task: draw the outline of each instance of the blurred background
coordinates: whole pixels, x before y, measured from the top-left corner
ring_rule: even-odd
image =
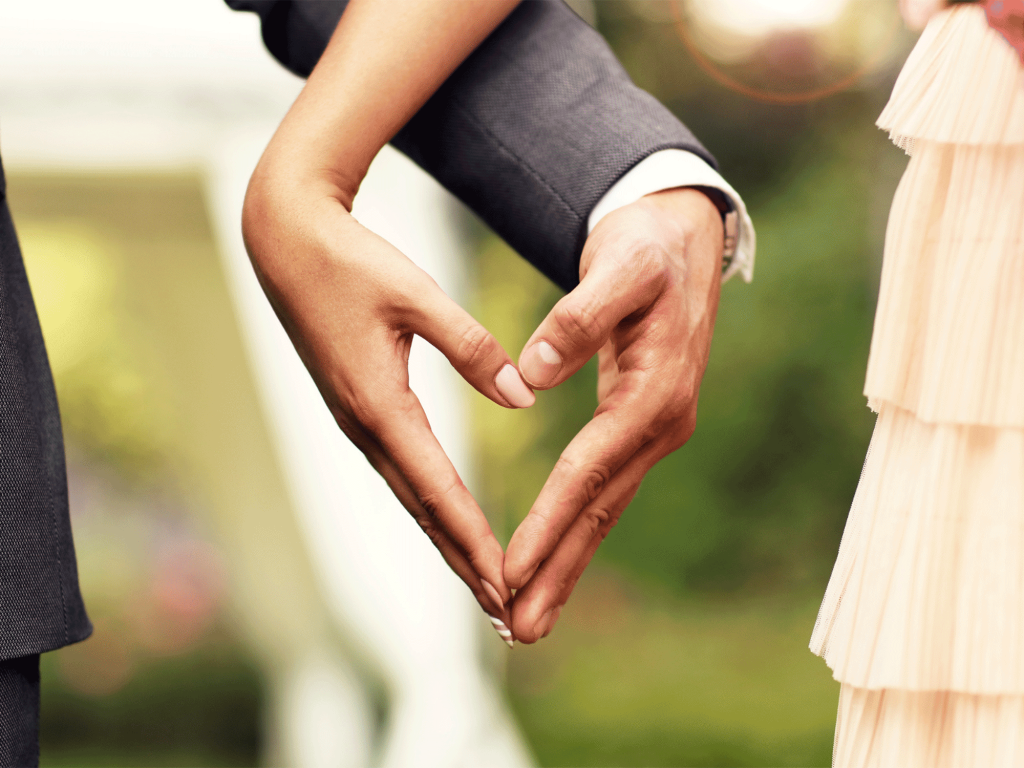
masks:
[[[302,85],[264,53],[255,16],[233,13],[216,0],[191,0],[167,6],[116,2],[0,3],[0,140],[12,206],[56,379],[68,449],[73,522],[83,589],[96,630],[91,640],[43,657],[43,765],[185,765],[330,764],[327,742],[351,731],[384,732],[392,712],[387,684],[336,621],[323,569],[311,562],[294,492],[251,349],[252,330],[224,252],[238,247],[234,211],[257,153]],[[900,29],[895,0],[601,0],[578,8],[605,35],[635,81],[667,104],[705,143],[748,206],[759,236],[755,282],[725,285],[694,439],[654,469],[589,569],[550,638],[507,654],[496,637],[481,635],[474,652],[514,723],[521,761],[546,766],[828,766],[839,685],[806,646],[840,538],[874,419],[861,395],[888,208],[906,158],[873,126],[914,38]],[[507,412],[462,386],[457,425],[472,487],[504,544],[527,511],[561,450],[594,411],[596,372],[592,365],[525,412]],[[445,225],[460,244],[456,280],[464,303],[514,356],[560,293],[462,209],[446,201]],[[286,744],[294,680],[349,679],[357,679],[361,702],[348,709],[327,693],[307,753]],[[346,663],[316,666],[322,648],[338,648]]]

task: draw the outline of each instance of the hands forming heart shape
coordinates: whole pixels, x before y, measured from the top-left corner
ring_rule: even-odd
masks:
[[[584,244],[578,287],[558,302],[525,345],[518,371],[498,342],[401,252],[357,223],[336,196],[305,188],[301,199],[259,183],[258,169],[243,211],[243,232],[258,278],[341,429],[366,456],[493,620],[511,629],[511,638],[530,643],[547,634],[595,551],[637,491],[644,475],[656,462],[685,443],[694,431],[698,390],[708,358],[719,293],[723,237],[721,213],[699,190],[683,188],[656,193],[606,215]],[[598,406],[593,417],[566,447],[534,504],[504,553],[483,513],[440,446],[409,383],[408,358],[413,335],[419,335],[442,352],[460,374],[484,395],[504,407],[527,407],[535,401],[533,391],[557,386],[599,354]]]

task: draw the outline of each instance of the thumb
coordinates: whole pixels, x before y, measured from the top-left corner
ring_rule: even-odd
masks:
[[[524,379],[533,389],[547,389],[559,385],[577,371],[601,349],[622,320],[650,303],[656,294],[650,281],[641,280],[637,271],[626,274],[622,264],[617,262],[600,263],[596,259],[577,287],[556,304],[528,341],[520,357],[520,370]]]
[[[426,280],[416,299],[417,310],[409,320],[410,330],[422,337],[443,354],[464,379],[485,396],[502,406],[516,408],[530,407],[535,401],[535,396],[523,380],[509,356],[498,342],[480,323],[442,291],[433,280]]]

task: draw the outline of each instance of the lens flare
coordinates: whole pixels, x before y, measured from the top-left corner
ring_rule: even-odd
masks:
[[[777,32],[814,29],[830,25],[840,17],[851,0],[713,0],[701,3],[701,12],[709,22],[721,28],[743,36],[757,37]]]
[[[678,35],[697,65],[718,84],[754,100],[779,104],[799,104],[818,100],[851,88],[866,74],[877,69],[896,50],[901,24],[895,3],[843,0],[673,0],[671,6]]]

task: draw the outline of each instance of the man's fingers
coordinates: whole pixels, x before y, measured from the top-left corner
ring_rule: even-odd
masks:
[[[410,330],[422,337],[444,354],[458,372],[476,389],[499,405],[516,408],[530,407],[535,401],[535,395],[524,382],[509,356],[493,336],[467,312],[443,292],[432,279],[424,275],[413,298],[415,309],[407,320]]]
[[[514,533],[507,549],[504,572],[506,582],[513,588],[523,587],[542,561],[549,555],[580,512],[602,492],[609,481],[626,461],[659,432],[658,416],[662,409],[661,398],[649,392],[644,393],[636,380],[641,374],[632,373],[624,375],[618,391],[608,401],[617,401],[598,413],[576,436],[563,452],[527,516]]]
[[[663,455],[662,441],[652,441],[646,445],[619,470],[606,487],[579,515],[559,542],[552,553],[540,566],[527,584],[518,590],[513,606],[513,625],[517,638],[527,643],[535,642],[550,632],[561,608],[567,601],[580,577],[601,543],[634,497],[646,473]]]
[[[560,300],[542,322],[525,346],[519,361],[523,378],[535,389],[547,389],[558,385],[582,367],[605,343],[617,325],[625,318],[651,303],[660,289],[654,280],[647,279],[642,268],[631,270],[622,268],[621,262],[611,259],[595,261],[576,288]]]

